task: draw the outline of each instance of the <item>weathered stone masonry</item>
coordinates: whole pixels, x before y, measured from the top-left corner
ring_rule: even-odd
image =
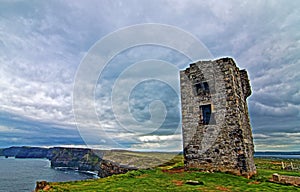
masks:
[[[232,58],[224,58],[213,61],[201,61],[191,64],[189,68],[180,72],[182,115],[182,123],[185,169],[196,168],[205,171],[215,171],[230,172],[239,175],[250,176],[256,173],[256,170],[253,158],[254,148],[251,128],[250,125],[246,98],[251,95],[251,88],[246,70],[239,70]]]

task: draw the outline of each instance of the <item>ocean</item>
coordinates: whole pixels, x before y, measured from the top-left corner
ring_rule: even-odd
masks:
[[[277,154],[279,155],[273,154],[257,154],[259,155],[254,155],[254,157],[263,158],[273,158],[288,159],[300,159],[300,155],[281,155]]]
[[[62,181],[85,180],[86,179],[94,178],[94,175],[85,174],[80,172],[68,170],[58,170],[50,168],[50,161],[45,159],[22,159],[8,158],[0,157],[0,192],[29,192],[33,191],[35,187],[36,181],[40,181],[43,180],[55,182]]]

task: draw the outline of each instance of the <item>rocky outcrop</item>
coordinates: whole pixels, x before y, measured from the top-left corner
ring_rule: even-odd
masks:
[[[48,182],[46,181],[37,181],[36,183],[36,187],[34,191],[35,192],[39,192],[40,190],[45,191],[47,191],[51,188]]]
[[[133,167],[126,166],[124,165],[120,165],[114,162],[107,160],[102,160],[100,164],[100,171],[98,172],[98,176],[102,178],[105,177],[110,176],[116,174],[122,174],[132,170],[137,170],[137,168]]]

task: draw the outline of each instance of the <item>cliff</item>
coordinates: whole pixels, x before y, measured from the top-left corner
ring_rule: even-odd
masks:
[[[25,147],[13,147],[2,149],[2,156],[10,157],[21,158],[47,158],[48,153],[48,149],[47,148],[31,147],[23,146]]]
[[[48,148],[30,147],[25,146],[21,147],[13,147],[2,149],[0,151],[0,156],[20,158],[42,158],[49,159],[51,163],[51,167],[54,168],[61,167],[68,168],[76,170],[85,171],[94,171],[98,172],[98,177],[106,177],[115,174],[125,173],[131,170],[136,170],[136,168],[132,167],[121,166],[121,165],[115,162],[107,160],[102,159],[100,154],[95,154],[93,150],[84,148],[70,148],[58,147]]]
[[[98,171],[100,166],[99,163],[101,163],[102,159],[95,154],[93,153],[91,149],[73,148],[52,148],[49,150],[51,155],[49,156],[51,161],[51,167],[67,167],[80,170],[89,171]]]

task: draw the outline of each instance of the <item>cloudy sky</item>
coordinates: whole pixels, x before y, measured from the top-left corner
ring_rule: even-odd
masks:
[[[141,81],[140,77],[152,70],[150,63],[144,62],[136,68],[133,64],[140,61],[152,59],[169,62],[182,69],[188,65],[190,60],[180,53],[165,47],[150,45],[132,47],[113,57],[102,72],[94,86],[93,110],[97,115],[97,119],[90,118],[87,112],[85,117],[75,119],[73,112],[73,102],[74,84],[80,65],[95,43],[119,29],[133,25],[147,23],[158,23],[177,27],[195,36],[209,51],[214,58],[229,56],[234,58],[240,68],[246,68],[250,76],[253,94],[248,100],[256,150],[300,150],[300,1],[263,1],[254,0],[244,1],[232,0],[222,1],[130,0],[118,1],[102,0],[96,1],[62,0],[40,1],[0,0],[0,147],[16,145],[52,146],[56,145],[73,146],[93,145],[103,148],[118,148],[152,150],[181,150],[180,119],[180,98],[176,89],[164,81],[150,79]],[[112,98],[113,94],[121,95],[129,90],[126,85],[138,80],[140,82],[131,88],[124,102],[121,97]],[[168,77],[168,70],[156,70],[159,75]],[[85,123],[86,127],[77,128],[78,119]],[[121,86],[113,92],[114,82],[119,82]],[[157,114],[163,114],[165,118],[163,122]],[[126,105],[129,113],[124,112]],[[133,117],[134,121],[128,119]]]

